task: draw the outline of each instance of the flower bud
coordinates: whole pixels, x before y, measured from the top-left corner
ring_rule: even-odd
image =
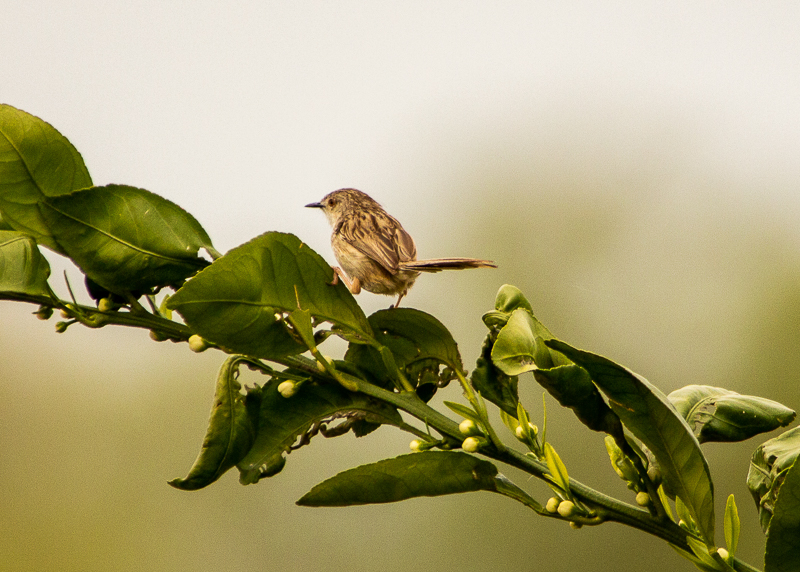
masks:
[[[98,302],[98,310],[102,312],[108,312],[114,310],[114,305],[112,301],[107,297],[103,297]]]
[[[558,506],[557,511],[561,516],[567,518],[571,516],[575,513],[575,504],[571,501],[567,500],[560,502]]]
[[[157,342],[161,342],[166,341],[167,337],[161,333],[154,330],[151,330],[149,335],[152,340]]]
[[[71,316],[69,312],[65,309],[61,309],[60,312],[60,316],[64,319],[69,319]]]
[[[469,436],[476,435],[480,433],[477,426],[473,420],[469,419],[464,419],[459,425],[459,429],[462,434]]]
[[[188,340],[189,347],[193,352],[198,353],[205,351],[209,347],[207,343],[201,336],[195,334],[190,336]]]
[[[728,551],[724,548],[719,548],[718,547],[717,552],[724,560],[728,561],[730,556]]]
[[[553,514],[557,512],[560,501],[556,497],[552,497],[548,499],[548,500],[545,506],[546,511]]]
[[[475,437],[468,437],[463,441],[462,445],[462,449],[467,452],[475,452],[479,449],[481,444],[479,440]]]
[[[421,449],[422,442],[417,439],[415,439],[410,442],[409,447],[413,452],[419,452],[423,449]]]
[[[49,319],[53,313],[53,308],[49,306],[42,305],[34,314],[36,315],[38,319],[45,321]]]
[[[67,322],[60,321],[55,324],[55,328],[57,333],[64,333],[69,325],[69,323]]]
[[[296,394],[297,390],[297,387],[294,382],[287,380],[278,385],[278,392],[285,398],[289,398]]]
[[[636,502],[640,507],[645,507],[651,504],[651,499],[648,493],[643,491],[639,491],[636,496]]]
[[[569,524],[572,529],[575,530],[581,529],[583,525],[580,523],[572,521],[570,521]]]

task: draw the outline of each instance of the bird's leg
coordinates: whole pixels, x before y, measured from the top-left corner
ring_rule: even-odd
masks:
[[[395,304],[390,307],[390,309],[394,309],[399,307],[400,302],[404,296],[405,296],[406,292],[401,292]]]
[[[333,280],[329,284],[334,285],[338,284],[340,278],[352,294],[356,295],[360,293],[361,289],[360,279],[356,278],[351,281],[339,266],[333,266],[334,274]]]

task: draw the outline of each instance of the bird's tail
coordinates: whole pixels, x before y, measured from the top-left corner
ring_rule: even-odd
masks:
[[[407,270],[421,272],[438,272],[442,270],[454,269],[485,268],[496,268],[497,266],[492,261],[468,258],[439,258],[441,259],[418,260],[414,261],[402,262],[397,266],[401,270]]]

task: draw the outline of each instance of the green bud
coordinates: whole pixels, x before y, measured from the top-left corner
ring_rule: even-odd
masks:
[[[296,394],[297,390],[297,387],[294,382],[287,380],[278,385],[278,392],[285,398],[289,398]]]
[[[728,561],[730,556],[728,551],[724,548],[719,548],[718,547],[717,552],[724,560]]]
[[[69,325],[69,323],[67,322],[60,321],[55,324],[55,328],[57,333],[64,333]]]
[[[410,442],[409,447],[413,452],[419,452],[423,450],[421,447],[422,443],[419,439],[415,439]]]
[[[467,452],[476,452],[480,448],[481,444],[480,440],[475,437],[468,437],[463,441],[462,445],[462,449]]]
[[[463,434],[469,436],[477,435],[481,433],[473,420],[469,419],[464,419],[459,425],[459,431]]]
[[[157,342],[161,342],[166,341],[167,337],[161,333],[154,330],[151,330],[149,335],[152,340]]]
[[[557,510],[558,514],[559,514],[563,517],[567,518],[571,516],[575,513],[575,504],[571,501],[566,500],[559,503]]]
[[[53,308],[49,306],[43,306],[38,307],[40,308],[34,313],[38,319],[45,321],[51,317],[53,313]]]
[[[188,340],[189,347],[193,352],[198,353],[205,351],[209,347],[207,343],[201,336],[195,334],[190,336]]]
[[[645,507],[651,504],[651,499],[648,493],[643,491],[639,491],[636,496],[636,502],[640,507]]]
[[[570,521],[569,524],[571,529],[576,530],[581,529],[583,525],[580,523],[572,521]]]
[[[557,512],[559,506],[560,500],[552,496],[547,502],[545,506],[546,511],[553,514]]]
[[[102,312],[108,312],[114,310],[114,305],[110,298],[105,297],[98,300],[98,310]]]

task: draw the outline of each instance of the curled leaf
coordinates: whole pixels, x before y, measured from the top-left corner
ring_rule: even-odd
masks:
[[[776,402],[761,397],[741,395],[735,392],[721,388],[698,385],[690,385],[669,393],[668,398],[694,431],[699,442],[732,442],[741,441],[761,433],[771,431],[792,422],[796,415],[794,411]]]

